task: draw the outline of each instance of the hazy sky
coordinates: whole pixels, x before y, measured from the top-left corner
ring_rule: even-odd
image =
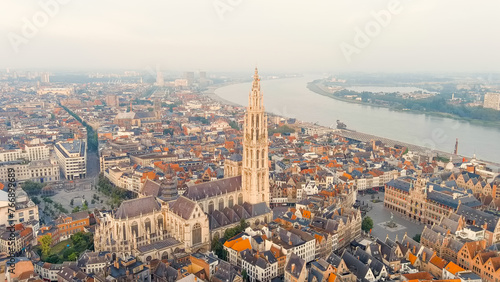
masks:
[[[115,0],[1,0],[0,5],[0,67],[55,69],[147,69],[160,64],[163,70],[245,71],[257,65],[267,71],[305,72],[312,71],[386,71],[390,72],[435,71],[469,71],[500,72],[500,16],[500,0],[473,1],[469,0],[383,0],[167,0],[145,1]],[[390,15],[390,19],[380,15],[382,25],[376,22],[374,13]],[[51,3],[48,15],[40,3]],[[369,31],[372,35],[361,35],[356,30]]]

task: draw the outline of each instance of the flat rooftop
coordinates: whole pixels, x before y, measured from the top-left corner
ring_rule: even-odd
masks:
[[[85,141],[81,140],[75,140],[71,142],[62,142],[56,145],[56,146],[60,146],[64,148],[64,150],[59,150],[65,155],[63,156],[68,157],[66,153],[67,152],[70,154],[74,154],[78,153],[82,158],[85,154]]]

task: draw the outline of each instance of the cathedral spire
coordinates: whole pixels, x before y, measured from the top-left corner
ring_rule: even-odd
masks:
[[[260,90],[260,79],[258,74],[258,70],[256,67],[251,90],[249,94],[249,100],[247,110],[245,114],[244,125],[243,155],[242,176],[242,187],[246,201],[252,204],[263,202],[269,203],[269,178],[268,155],[268,143],[267,118],[263,104],[263,96]]]

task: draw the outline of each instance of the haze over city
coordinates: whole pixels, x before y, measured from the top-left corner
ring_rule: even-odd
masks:
[[[258,0],[156,1],[143,2],[131,1],[54,1],[59,6],[46,13],[41,4],[52,1],[25,1],[5,0],[0,5],[0,50],[0,67],[62,70],[142,69],[159,64],[166,70],[203,69],[213,71],[244,71],[257,64],[264,72],[279,71],[307,72],[340,71],[413,72],[427,71],[480,72],[499,72],[500,60],[498,35],[500,20],[497,14],[500,7],[498,0],[482,1],[480,5],[473,1],[412,1],[406,0],[384,1],[265,1]],[[387,11],[390,5],[394,11],[377,28],[369,25],[382,10]],[[367,42],[357,46],[354,41],[358,30],[372,29]],[[349,57],[342,49],[345,43],[358,49]],[[23,37],[23,29],[33,23],[37,31]],[[39,12],[49,14],[47,22]]]
[[[142,281],[147,282],[347,282],[361,281],[474,282],[500,282],[500,38],[500,1],[370,0],[158,0],[154,1],[40,0],[2,0],[0,10],[0,282]]]

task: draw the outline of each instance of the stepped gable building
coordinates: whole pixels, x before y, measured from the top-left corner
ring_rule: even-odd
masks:
[[[243,218],[251,227],[272,221],[272,212],[269,207],[269,183],[267,118],[264,111],[262,95],[260,91],[260,80],[256,68],[244,125],[245,139],[243,143],[242,175],[199,184],[189,187],[183,195],[171,201],[159,196],[162,189],[155,183],[150,183],[143,195],[144,197],[123,202],[117,211],[109,213],[103,213],[99,216],[94,239],[96,251],[107,251],[124,256],[131,254],[145,260],[170,258],[177,249],[184,249],[192,252],[209,249],[211,240],[223,236],[226,229],[237,226]]]

